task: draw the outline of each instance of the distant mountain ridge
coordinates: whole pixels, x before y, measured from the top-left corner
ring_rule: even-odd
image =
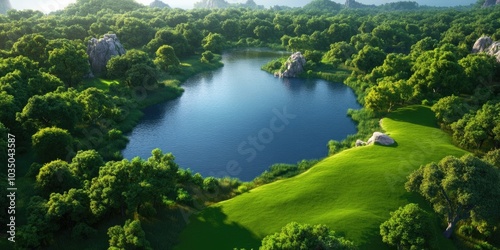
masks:
[[[489,7],[500,4],[500,0],[486,0],[484,4],[483,3],[483,7]]]
[[[0,14],[6,14],[8,10],[12,9],[11,5],[9,0],[0,0]]]

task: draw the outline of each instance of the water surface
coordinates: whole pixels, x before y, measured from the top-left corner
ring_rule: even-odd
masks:
[[[181,97],[175,100],[152,106],[144,110],[144,117],[129,135],[130,141],[123,153],[124,157],[130,159],[136,156],[148,158],[154,148],[160,148],[164,152],[171,152],[175,155],[177,163],[183,168],[188,168],[205,176],[231,176],[246,181],[253,179],[274,163],[295,163],[303,159],[321,158],[326,156],[328,151],[326,144],[331,139],[342,140],[349,134],[356,133],[355,123],[346,114],[348,108],[356,109],[360,108],[352,89],[340,83],[333,83],[322,80],[298,79],[279,79],[261,70],[261,66],[270,60],[283,55],[283,53],[263,50],[240,50],[224,53],[223,58],[224,68],[194,76],[182,85],[185,91]]]

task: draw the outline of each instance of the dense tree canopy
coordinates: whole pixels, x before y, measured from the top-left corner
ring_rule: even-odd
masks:
[[[300,224],[296,222],[291,222],[282,228],[280,232],[265,237],[262,241],[262,245],[260,249],[267,250],[273,250],[296,249],[304,250],[313,249],[356,249],[355,245],[351,242],[341,237],[336,236],[334,232],[324,225],[316,225]]]
[[[438,163],[431,163],[421,167],[410,175],[406,184],[406,189],[420,194],[433,205],[434,210],[445,218],[448,223],[448,225],[443,235],[448,238],[452,235],[454,229],[458,222],[469,218],[474,221],[480,221],[493,222],[500,217],[499,212],[497,208],[500,204],[500,197],[499,174],[491,165],[471,155],[466,155],[460,158],[450,156],[443,159]]]

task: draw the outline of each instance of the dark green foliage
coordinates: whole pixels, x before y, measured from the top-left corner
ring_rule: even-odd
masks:
[[[44,128],[40,130],[32,136],[32,142],[33,148],[38,157],[42,163],[46,163],[54,160],[61,159],[66,160],[73,149],[73,139],[70,133],[66,130],[60,128],[54,127],[50,127],[48,128]]]
[[[497,207],[500,206],[500,187],[498,184],[500,180],[497,170],[487,163],[472,155],[466,155],[460,158],[450,156],[443,159],[438,163],[431,163],[421,167],[410,175],[405,186],[408,191],[417,192],[432,204],[435,211],[446,219],[448,226],[444,233],[445,237],[450,238],[457,223],[461,221],[469,218],[474,222],[495,223],[500,216]]]
[[[97,151],[93,150],[88,150],[86,151],[78,151],[76,155],[71,162],[70,167],[77,177],[81,180],[90,180],[94,177],[98,175],[99,168],[105,164],[101,156]]]
[[[194,41],[201,41],[198,32],[195,27],[191,27],[190,25],[182,26],[182,25],[177,29],[183,32],[182,33],[176,30],[170,29],[162,29],[156,32],[155,37],[147,43],[146,48],[151,54],[155,54],[159,50],[162,45],[168,45],[172,47],[178,56],[185,56],[192,53],[190,53],[190,49],[191,51],[188,41],[191,41],[194,43]],[[195,48],[199,47],[201,44],[197,44]],[[184,32],[189,38],[190,40],[183,34]]]
[[[341,237],[336,236],[334,231],[330,230],[326,225],[318,225],[300,224],[296,222],[291,222],[282,228],[280,232],[265,237],[262,241],[262,245],[259,249],[266,250],[274,250],[297,249],[303,250],[318,249],[356,249],[355,245],[351,242]]]
[[[144,249],[146,250],[151,249],[150,244],[146,238],[140,222],[139,220],[127,220],[123,227],[119,226],[110,227],[107,233],[109,237],[109,249]]]
[[[16,120],[21,123],[28,132],[33,133],[43,128],[55,126],[66,130],[73,131],[81,118],[83,110],[76,100],[77,98],[77,93],[73,90],[64,92],[60,91],[48,93],[42,96],[35,95],[30,98],[21,113],[17,113]]]
[[[212,51],[212,52],[216,53],[220,53],[223,51],[221,50],[225,48],[225,38],[221,35],[217,33],[209,33],[202,41],[202,47],[206,50]]]
[[[314,0],[304,6],[303,9],[307,11],[324,12],[331,12],[338,11],[342,9],[342,5],[330,0]]]
[[[457,96],[454,95],[442,98],[436,103],[432,106],[432,110],[436,115],[437,120],[442,123],[446,126],[449,126],[460,119],[466,114],[471,111],[471,107],[461,98]]]
[[[108,62],[106,67],[107,69],[107,77],[114,79],[123,79],[126,75],[127,71],[131,69],[134,65],[143,64],[150,66],[154,65],[152,61],[149,57],[147,53],[139,50],[129,50],[125,55],[111,58]]]
[[[169,72],[174,73],[178,70],[180,63],[179,59],[177,57],[173,47],[168,45],[161,45],[156,52],[156,57],[154,61],[155,65],[161,69],[162,70]]]
[[[212,177],[208,177],[204,179],[203,184],[203,189],[207,190],[207,191],[212,193],[215,192],[215,191],[219,184],[219,182],[216,178]]]
[[[75,187],[79,186],[78,179],[71,170],[68,163],[64,161],[60,160],[56,160],[46,164],[40,169],[38,174],[36,178],[36,187],[42,191],[46,195],[53,193],[61,193]]]
[[[84,76],[90,72],[90,69],[88,61],[88,57],[82,44],[74,44],[70,42],[65,42],[62,47],[55,48],[49,52],[48,62],[51,65],[49,69],[50,73],[54,74],[63,81],[66,85],[70,87],[74,87],[82,81]]]
[[[487,162],[494,166],[495,167],[500,170],[500,149],[497,149],[490,151],[485,155],[482,157],[483,161]]]
[[[318,160],[303,160],[295,164],[274,164],[267,170],[253,180],[253,184],[258,186],[264,184],[273,182],[280,179],[289,178],[297,175],[304,172],[317,163],[318,163]]]
[[[491,144],[486,148],[498,147],[500,144],[500,102],[496,102],[490,101],[482,106],[477,112],[468,113],[459,120],[455,122],[451,125],[454,140],[462,146],[468,148],[475,148],[479,149],[483,147],[485,143]]]
[[[380,225],[380,233],[382,237],[382,241],[390,245],[395,246],[399,249],[431,249],[433,245],[434,232],[432,230],[432,225],[430,215],[419,207],[418,204],[412,203],[390,213],[391,217]]]
[[[201,62],[206,63],[211,63],[215,56],[214,55],[211,51],[206,51],[202,53],[202,55]]]
[[[365,46],[355,57],[354,55],[353,62],[354,66],[358,69],[365,72],[369,72],[374,68],[377,66],[381,65],[384,61],[386,55],[382,49],[378,48],[369,46]]]

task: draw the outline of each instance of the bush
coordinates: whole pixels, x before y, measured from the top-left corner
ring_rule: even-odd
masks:
[[[214,177],[208,177],[204,179],[203,184],[203,189],[211,193],[215,192],[215,191],[219,184],[219,181]]]

